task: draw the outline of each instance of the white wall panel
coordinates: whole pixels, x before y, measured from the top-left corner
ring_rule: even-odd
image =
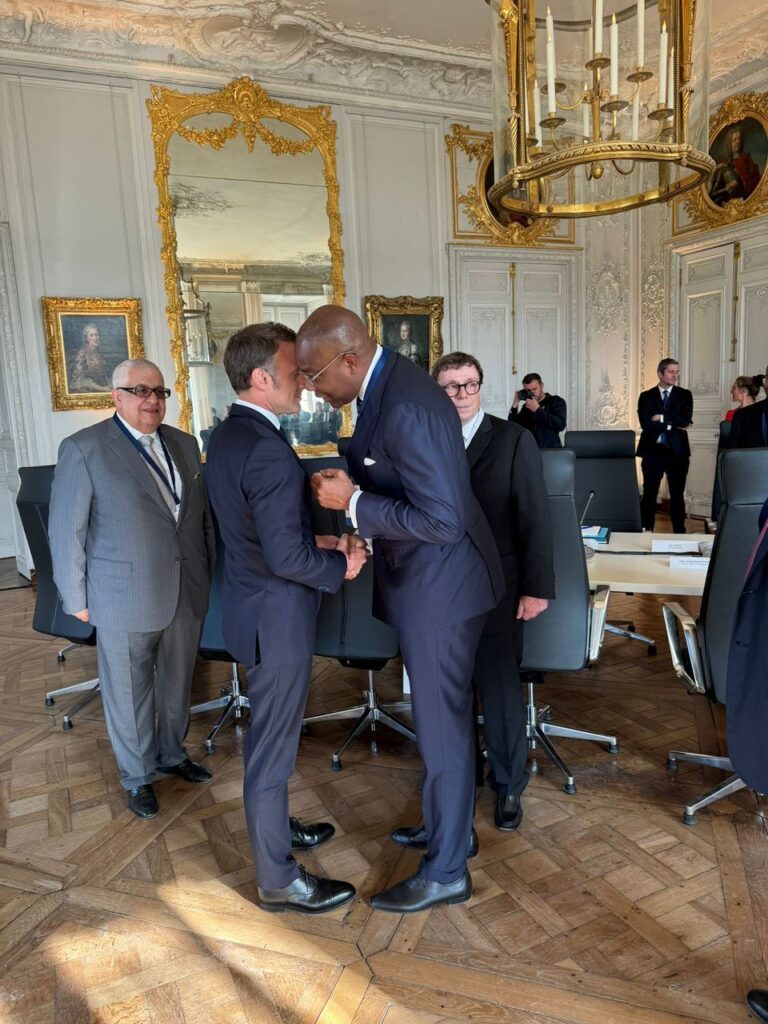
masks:
[[[347,297],[352,308],[366,294],[426,296],[446,294],[446,270],[443,244],[447,234],[444,176],[445,168],[441,121],[418,120],[408,117],[384,117],[351,112],[346,120],[349,139],[349,162],[345,185],[352,193],[345,205],[351,212],[355,225],[345,225],[345,236],[355,241],[346,257],[357,264],[350,275],[360,292]],[[443,331],[447,334],[449,326],[446,320]]]

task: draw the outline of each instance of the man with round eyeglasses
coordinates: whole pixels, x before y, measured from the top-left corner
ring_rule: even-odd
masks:
[[[437,361],[430,372],[453,403],[459,416],[470,469],[470,484],[491,528],[500,555],[507,590],[495,610],[488,615],[476,652],[473,679],[484,713],[484,739],[490,771],[487,781],[496,794],[495,826],[504,832],[516,829],[522,819],[521,795],[528,781],[526,723],[519,670],[524,624],[541,614],[555,595],[552,528],[539,451],[531,433],[522,427],[485,413],[481,407],[482,366],[472,355],[453,351]],[[393,838],[402,843],[410,830],[399,830]]]
[[[99,680],[108,733],[131,811],[139,818],[155,817],[159,808],[152,784],[158,774],[176,775],[191,783],[208,782],[213,774],[188,758],[183,745],[188,726],[190,689],[215,554],[215,538],[195,438],[173,427],[162,425],[170,393],[157,366],[145,359],[120,362],[111,377],[115,415],[65,439],[60,447],[51,496],[49,530],[54,576],[66,612],[96,627]]]

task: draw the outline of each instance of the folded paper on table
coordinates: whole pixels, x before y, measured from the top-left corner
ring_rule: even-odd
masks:
[[[700,571],[707,571],[710,561],[709,557],[695,556],[691,556],[687,557],[683,555],[675,556],[670,556],[669,564],[671,569],[688,569]]]

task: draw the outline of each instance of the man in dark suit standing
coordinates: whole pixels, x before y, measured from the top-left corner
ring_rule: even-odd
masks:
[[[362,544],[352,552],[347,539],[313,537],[310,486],[304,469],[281,429],[278,416],[298,412],[302,388],[295,360],[295,334],[288,327],[271,323],[248,326],[230,338],[223,364],[237,397],[228,417],[211,436],[206,477],[225,548],[225,582],[223,598],[224,639],[233,657],[247,665],[250,724],[244,751],[244,802],[262,909],[323,913],[351,900],[356,891],[349,883],[316,877],[297,865],[290,851],[312,849],[331,837],[334,830],[329,823],[306,826],[289,817],[287,782],[294,770],[302,720],[308,692],[315,635],[315,621],[322,591],[338,591],[344,578],[356,575],[365,560]]]
[[[768,398],[736,410],[732,421],[728,444],[729,448],[735,448],[768,447]],[[768,367],[762,384],[768,393]]]
[[[567,415],[566,401],[560,396],[546,393],[539,373],[530,373],[523,377],[522,385],[528,394],[524,399],[516,390],[508,416],[508,420],[515,422],[532,433],[539,448],[562,448],[560,433],[566,429]]]
[[[496,606],[505,588],[498,554],[489,526],[471,490],[459,421],[449,399],[424,371],[400,355],[375,344],[357,315],[337,306],[324,306],[312,313],[297,335],[297,360],[308,383],[336,409],[357,397],[358,420],[346,457],[357,488],[343,471],[329,469],[312,477],[317,500],[323,507],[347,511],[362,536],[373,538],[375,570],[374,614],[395,628],[411,682],[414,722],[424,766],[422,797],[428,848],[416,874],[371,898],[372,907],[397,913],[418,911],[440,903],[459,903],[471,898],[472,886],[466,867],[474,805],[474,764],[471,683],[474,655],[487,612]]]
[[[685,509],[684,492],[690,460],[690,450],[687,429],[692,422],[693,398],[689,390],[677,386],[680,365],[675,359],[665,358],[657,366],[659,385],[639,394],[638,415],[642,431],[636,454],[642,460],[643,490],[641,505],[642,528],[651,531],[654,527],[657,497],[662,478],[666,474],[670,498],[670,513],[674,533],[685,533]]]

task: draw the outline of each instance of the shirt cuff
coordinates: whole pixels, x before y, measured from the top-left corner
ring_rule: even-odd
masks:
[[[347,510],[347,513],[354,529],[358,528],[356,513],[356,506],[362,492],[360,487],[356,487],[356,488],[350,499],[349,506]]]

